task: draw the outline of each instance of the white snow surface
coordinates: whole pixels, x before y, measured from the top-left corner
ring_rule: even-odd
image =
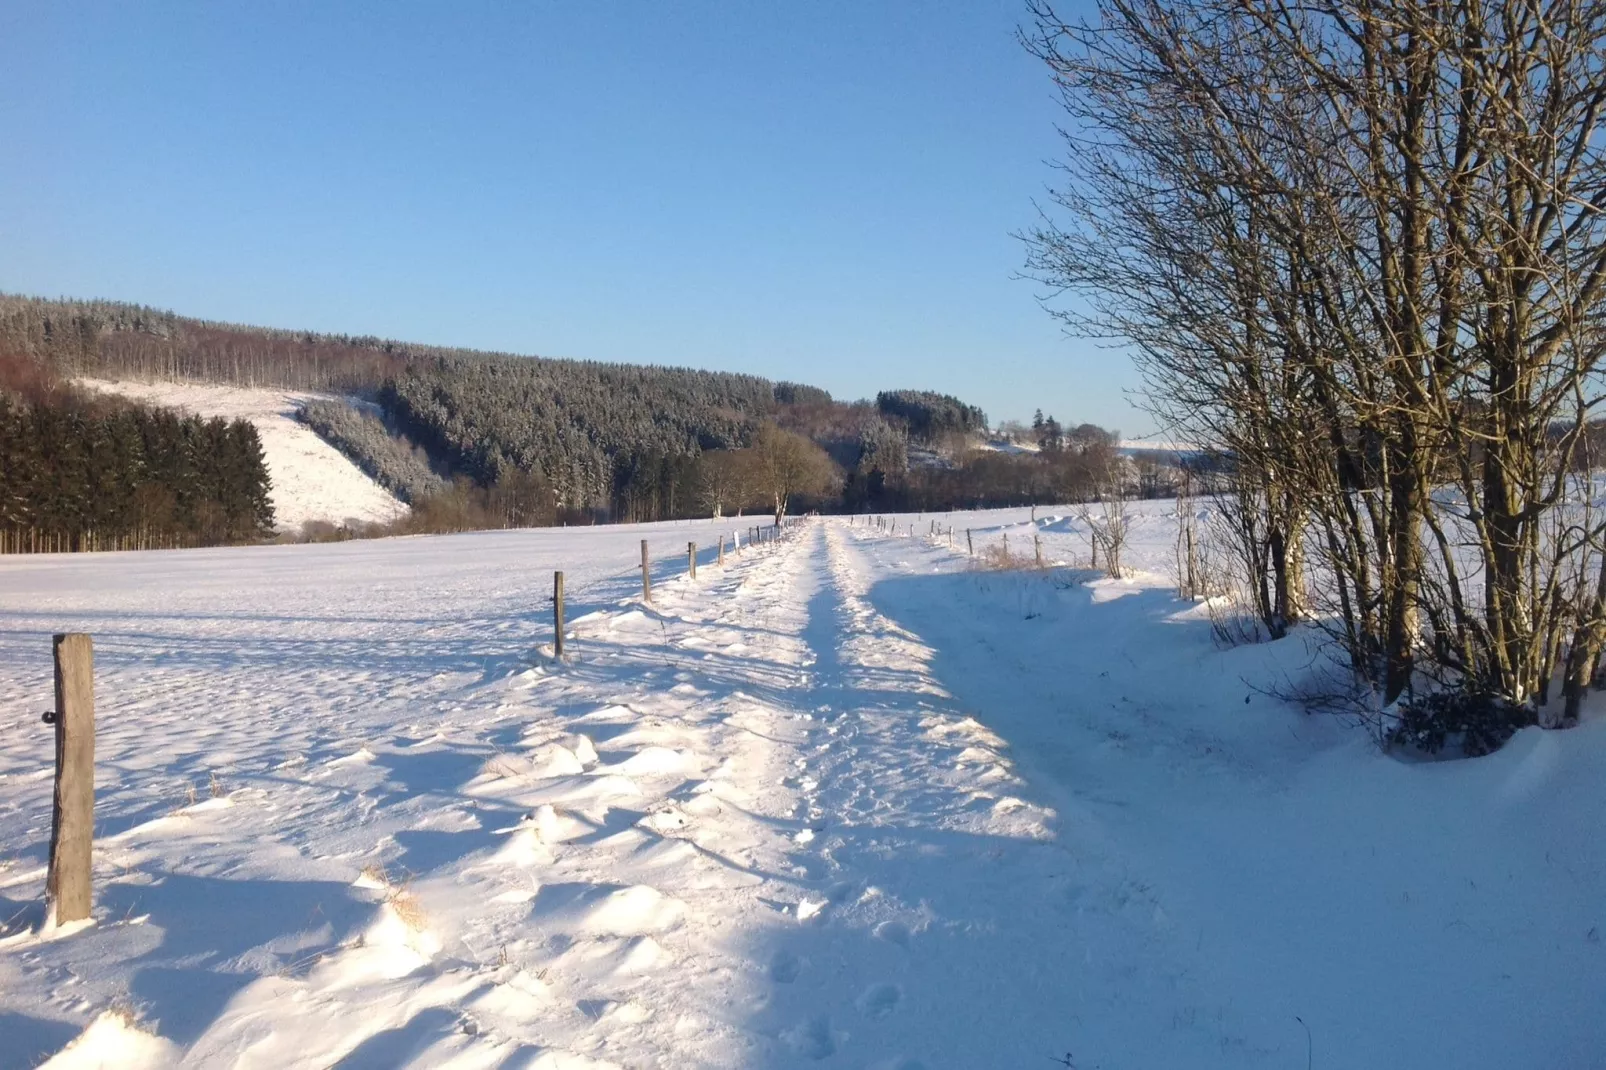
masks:
[[[83,379],[77,383],[89,389],[115,394],[149,404],[180,409],[199,416],[249,420],[258,430],[272,485],[270,491],[277,529],[296,532],[309,519],[339,524],[352,519],[363,523],[387,522],[406,512],[408,507],[363,472],[351,460],[295,418],[295,412],[306,401],[319,398],[343,400],[322,394],[194,382],[150,382]]]
[[[1151,571],[1116,582],[1069,570],[982,572],[928,533],[932,517],[899,517],[899,534],[837,519],[804,522],[785,542],[714,560],[713,539],[744,521],[490,533],[335,544],[0,559],[0,1067],[35,1066],[685,1068],[1094,1068],[1409,1067],[1418,1070],[1600,1067],[1606,1040],[1606,719],[1560,734],[1525,730],[1496,756],[1412,764],[1381,754],[1355,729],[1298,711],[1257,691],[1310,661],[1302,640],[1218,650],[1199,606],[1178,601],[1163,571],[1176,534],[1172,502],[1142,508],[1128,560]],[[95,634],[99,723],[95,919],[71,930],[44,929],[41,899],[50,822],[49,633],[72,628]],[[1077,521],[1019,510],[936,518],[985,539],[1042,537],[1054,559],[1085,554]],[[568,651],[550,657],[552,570],[569,582]],[[655,603],[639,604],[638,539],[655,551]],[[683,576],[688,539],[702,546],[698,580]]]

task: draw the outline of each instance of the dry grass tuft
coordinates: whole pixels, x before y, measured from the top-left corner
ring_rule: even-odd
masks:
[[[1037,571],[1046,571],[1047,566],[1040,566],[1034,553],[1019,553],[1007,551],[1001,543],[982,546],[972,559],[972,569],[984,571],[1024,570]]]
[[[361,877],[383,888],[383,903],[410,929],[416,932],[422,932],[427,928],[428,920],[427,915],[418,899],[410,890],[410,880],[398,883],[392,881],[386,869],[378,863],[370,863],[361,870]]]
[[[398,887],[392,887],[386,892],[385,902],[402,922],[410,929],[416,932],[423,932],[427,927],[427,916],[417,899],[406,885]]]

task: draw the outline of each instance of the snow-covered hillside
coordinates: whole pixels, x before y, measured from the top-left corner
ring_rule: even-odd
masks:
[[[257,427],[273,485],[271,493],[278,528],[295,532],[308,520],[386,522],[405,512],[407,507],[377,484],[346,457],[293,416],[299,403],[321,395],[203,383],[81,380],[79,385],[156,405],[177,408],[206,417],[245,418]]]
[[[1526,730],[1494,757],[1460,762],[1402,764],[1333,719],[1307,716],[1257,690],[1310,660],[1299,640],[1219,650],[1199,607],[1177,601],[1164,574],[1174,543],[1173,502],[1141,505],[1127,560],[1152,572],[1116,582],[1073,573],[977,571],[920,517],[898,517],[898,533],[836,519],[802,523],[787,542],[714,562],[714,539],[743,521],[472,534],[337,544],[0,559],[0,1026],[0,1065],[233,1067],[842,1068],[1197,1068],[1408,1067],[1419,1070],[1599,1067],[1606,1036],[1606,719],[1563,734]],[[96,635],[99,737],[96,920],[70,933],[39,928],[50,822],[49,634],[69,628]],[[1048,558],[1084,558],[1080,521],[1026,510],[938,517],[985,545],[1043,540]],[[570,650],[561,664],[549,658],[551,571],[560,567],[570,586]],[[636,601],[638,539],[655,552],[655,605]],[[698,581],[683,577],[687,541],[702,546]]]

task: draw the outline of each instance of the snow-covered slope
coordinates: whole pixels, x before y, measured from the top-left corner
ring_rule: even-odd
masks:
[[[935,1070],[1063,1065],[1111,1070],[1332,1067],[1492,1070],[1596,1067],[1606,1046],[1606,720],[1562,734],[1527,730],[1494,757],[1453,763],[1398,763],[1333,719],[1309,717],[1255,690],[1308,660],[1297,640],[1219,651],[1198,607],[1177,601],[1162,574],[1072,584],[1072,573],[980,572],[928,532],[931,517],[904,517],[896,534],[835,519],[804,524],[788,542],[714,562],[714,538],[742,521],[475,534],[337,544],[0,559],[0,968],[0,1066],[63,1066],[697,1068]],[[96,920],[73,933],[38,928],[50,814],[49,633],[65,628],[96,634],[99,738]],[[1078,553],[1078,523],[1019,511],[951,517],[985,541],[1041,533],[1053,557]],[[1139,506],[1129,561],[1163,569],[1176,531],[1165,502]],[[547,657],[552,570],[562,568],[570,586],[570,651],[561,665]],[[655,605],[636,603],[638,539],[655,552]],[[701,546],[699,580],[683,578],[686,542]]]
[[[79,385],[152,404],[176,408],[203,416],[247,419],[257,426],[273,486],[271,493],[278,528],[295,532],[308,520],[386,522],[405,512],[407,507],[365,474],[349,459],[293,417],[299,403],[321,395],[203,383],[81,380]]]

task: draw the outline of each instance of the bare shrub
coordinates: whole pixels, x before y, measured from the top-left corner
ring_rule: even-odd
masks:
[[[1113,479],[1098,502],[1081,505],[1078,516],[1088,525],[1093,567],[1100,567],[1100,562],[1108,577],[1118,579],[1123,576],[1122,556],[1129,532],[1131,520],[1124,491]]]

